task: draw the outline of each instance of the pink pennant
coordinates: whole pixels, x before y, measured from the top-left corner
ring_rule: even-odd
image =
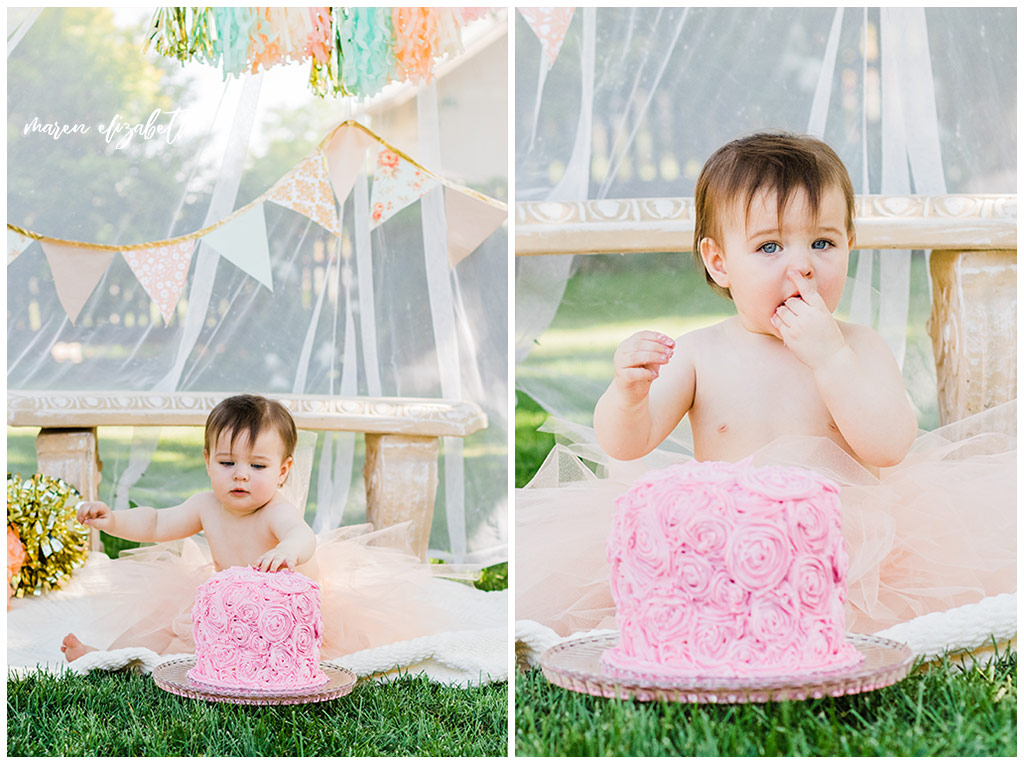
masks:
[[[343,203],[347,198],[359,173],[363,167],[367,149],[374,143],[374,139],[364,131],[354,126],[344,125],[335,131],[323,147],[323,151],[328,163],[328,171],[333,190],[338,200]]]
[[[553,66],[563,42],[574,12],[574,7],[532,7],[517,9],[541,41],[543,51],[546,56],[548,70]]]
[[[371,209],[371,227],[376,227],[438,185],[437,181],[415,165],[385,147],[380,150],[376,157],[370,203]]]
[[[335,235],[340,237],[341,233],[334,196],[329,180],[324,156],[318,149],[297,165],[276,184],[268,194],[267,199],[305,215]]]
[[[453,267],[470,254],[496,229],[507,219],[507,208],[503,205],[499,205],[450,188],[445,188],[445,204],[450,265]]]
[[[157,304],[166,323],[170,322],[183,290],[196,240],[189,239],[178,243],[158,247],[122,251],[122,255],[146,292]]]
[[[74,325],[84,305],[92,293],[114,255],[113,251],[64,246],[47,241],[40,241],[42,248],[49,265],[58,297],[70,321]]]

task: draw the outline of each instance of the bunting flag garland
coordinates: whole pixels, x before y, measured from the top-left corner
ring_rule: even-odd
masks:
[[[267,241],[264,205],[257,204],[242,215],[232,219],[224,225],[204,236],[203,240],[225,258],[256,279],[273,292],[273,288],[268,239]]]
[[[390,82],[409,80],[430,81],[436,60],[462,51],[461,29],[495,8],[416,8],[238,7],[161,7],[154,12],[149,36],[142,49],[145,53],[151,45],[159,53],[183,62],[197,60],[210,65],[220,65],[225,77],[293,62],[310,61],[310,89],[323,98],[327,93],[372,97]]]
[[[28,245],[32,243],[33,239],[11,230],[7,231],[8,240],[8,256],[7,260],[8,266],[12,262],[26,249]]]
[[[540,40],[543,52],[546,58],[548,71],[552,67],[557,57],[563,42],[575,9],[571,7],[533,7],[529,8],[518,8],[519,12]]]
[[[183,291],[196,241],[192,239],[146,249],[125,250],[122,255],[140,283],[159,308],[165,322],[169,323]]]
[[[370,203],[371,219],[371,228],[377,227],[402,209],[416,201],[429,191],[438,186],[437,182],[419,167],[403,158],[389,148],[385,147],[378,152],[375,163]]]
[[[55,288],[59,299],[70,321],[74,324],[85,303],[92,293],[114,255],[114,251],[96,250],[65,246],[42,240],[41,245],[53,275]]]
[[[334,198],[327,171],[325,158],[322,152],[317,149],[279,181],[269,192],[266,199],[294,210],[308,217],[340,238],[341,234]]]
[[[119,252],[169,324],[184,288],[196,242],[202,238],[218,253],[271,290],[273,286],[264,204],[269,201],[301,213],[337,237],[342,235],[336,200],[344,202],[365,165],[368,150],[374,145],[370,228],[375,228],[433,188],[444,187],[447,225],[447,244],[452,268],[467,256],[507,218],[507,205],[435,174],[357,122],[347,120],[336,127],[317,148],[259,197],[221,221],[200,230],[171,239],[128,245],[111,245],[62,240],[39,234],[8,223],[9,261],[34,241],[39,241],[51,271],[60,302],[73,325],[115,254]]]

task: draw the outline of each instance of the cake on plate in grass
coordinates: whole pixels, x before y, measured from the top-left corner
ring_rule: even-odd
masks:
[[[795,675],[856,667],[864,658],[846,639],[844,612],[848,559],[842,532],[838,486],[817,473],[802,468],[694,461],[645,474],[619,499],[607,548],[620,642],[602,655],[605,667],[612,672],[686,678],[707,677],[739,678]]]
[[[278,691],[300,691],[325,684],[329,679],[320,667],[320,649],[323,631],[319,586],[305,575],[289,571],[266,573],[243,567],[233,567],[215,574],[199,587],[192,612],[196,665],[186,674],[193,682],[219,688]]]

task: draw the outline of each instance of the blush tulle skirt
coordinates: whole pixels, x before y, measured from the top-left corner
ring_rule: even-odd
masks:
[[[321,658],[332,659],[361,650],[443,632],[503,626],[507,620],[506,593],[475,590],[467,581],[441,577],[454,572],[450,567],[423,563],[408,549],[406,524],[379,530],[368,525],[344,527],[319,536],[314,561],[298,568],[320,584],[324,630]],[[35,604],[57,608],[66,603],[68,616],[63,624],[34,626],[35,638],[51,640],[56,648],[65,633],[72,632],[84,643],[103,650],[142,646],[161,654],[193,653],[191,610],[197,586],[216,571],[209,550],[202,535],[183,540],[153,545],[123,552],[116,560],[97,554],[75,573],[66,590],[49,594],[46,603],[24,602],[24,608]]]
[[[840,484],[844,534],[850,555],[847,630],[868,635],[918,616],[980,601],[984,597],[1016,590],[1016,404],[1010,402],[931,432],[921,432],[904,462],[873,475],[827,438],[787,437],[772,442],[753,455],[754,465],[781,464],[812,468]],[[555,432],[559,441],[527,488],[515,491],[515,619],[537,621],[565,636],[581,630],[615,628],[615,609],[609,589],[605,544],[617,498],[641,473],[688,458],[685,447],[675,451],[665,448],[634,462],[618,462],[604,455],[594,442],[592,429],[555,421],[545,428]]]

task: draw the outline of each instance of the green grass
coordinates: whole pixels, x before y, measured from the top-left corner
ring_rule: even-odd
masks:
[[[919,668],[897,685],[861,695],[815,700],[736,705],[703,705],[663,702],[646,703],[598,698],[571,692],[548,683],[538,669],[516,676],[515,745],[517,756],[930,756],[1016,756],[1016,652],[1006,652],[993,661],[952,669],[948,661]]]
[[[547,417],[547,413],[534,401],[523,393],[518,393],[515,414],[515,488],[521,488],[531,479],[554,444],[554,435],[536,431]]]
[[[348,696],[318,704],[295,706],[239,706],[186,699],[160,690],[150,678],[123,673],[96,672],[83,677],[37,673],[24,678],[7,678],[7,756],[466,756],[505,756],[507,751],[507,682],[468,689],[440,685],[419,677],[404,677],[389,684],[361,683]]]

